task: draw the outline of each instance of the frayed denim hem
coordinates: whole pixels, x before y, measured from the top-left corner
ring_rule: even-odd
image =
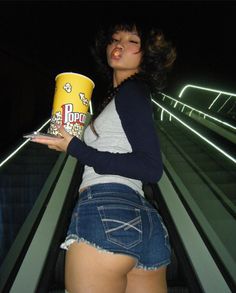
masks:
[[[115,254],[115,252],[112,252],[99,246],[94,243],[92,243],[89,241],[81,237],[79,237],[75,234],[71,234],[67,236],[65,240],[60,246],[60,248],[67,250],[69,249],[70,245],[74,243],[74,242],[81,243],[85,243],[95,248],[100,252],[112,254]],[[148,271],[153,271],[158,269],[161,267],[168,266],[166,265],[170,264],[170,261],[165,260],[165,261],[159,263],[154,266],[146,266],[142,264],[139,262],[136,263],[138,264],[134,267],[137,269]]]
[[[170,264],[170,261],[164,261],[162,262],[161,262],[154,266],[150,266],[150,267],[144,265],[140,263],[138,263],[136,267],[134,268],[147,271],[152,271],[157,270],[162,267],[164,267]]]
[[[63,242],[60,246],[60,248],[67,250],[69,249],[69,246],[75,242],[80,243],[85,243],[94,247],[100,252],[109,253],[109,254],[113,254],[115,253],[108,250],[104,249],[97,245],[81,237],[81,238],[74,234],[71,234],[66,237],[65,242]]]

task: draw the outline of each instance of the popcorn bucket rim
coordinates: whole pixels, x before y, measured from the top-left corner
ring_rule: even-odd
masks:
[[[71,72],[64,72],[62,73],[61,73],[57,75],[56,74],[55,81],[56,81],[59,76],[69,74],[77,75],[85,77],[87,79],[92,83],[94,89],[95,85],[95,83],[88,77],[82,74]]]

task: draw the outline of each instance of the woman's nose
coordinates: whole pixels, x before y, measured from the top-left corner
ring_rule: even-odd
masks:
[[[124,44],[121,40],[117,42],[116,47],[121,49],[124,48]]]

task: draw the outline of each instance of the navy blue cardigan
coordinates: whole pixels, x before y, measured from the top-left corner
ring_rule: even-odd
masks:
[[[115,98],[116,109],[121,121],[122,126],[132,149],[132,153],[112,153],[105,151],[99,151],[87,145],[76,137],[72,139],[68,146],[67,152],[78,159],[83,164],[93,167],[95,171],[100,174],[115,174],[139,180],[145,183],[155,183],[162,177],[163,168],[159,142],[155,128],[153,118],[152,108],[149,89],[145,84],[139,81],[129,80],[123,84],[122,84]]]

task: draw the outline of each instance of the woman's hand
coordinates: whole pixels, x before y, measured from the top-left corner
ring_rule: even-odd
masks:
[[[55,137],[42,137],[44,136],[32,138],[31,141],[34,142],[43,144],[48,145],[48,148],[63,152],[67,152],[67,148],[73,136],[68,133],[64,128],[65,127],[61,126],[60,127],[58,130],[62,136]]]

